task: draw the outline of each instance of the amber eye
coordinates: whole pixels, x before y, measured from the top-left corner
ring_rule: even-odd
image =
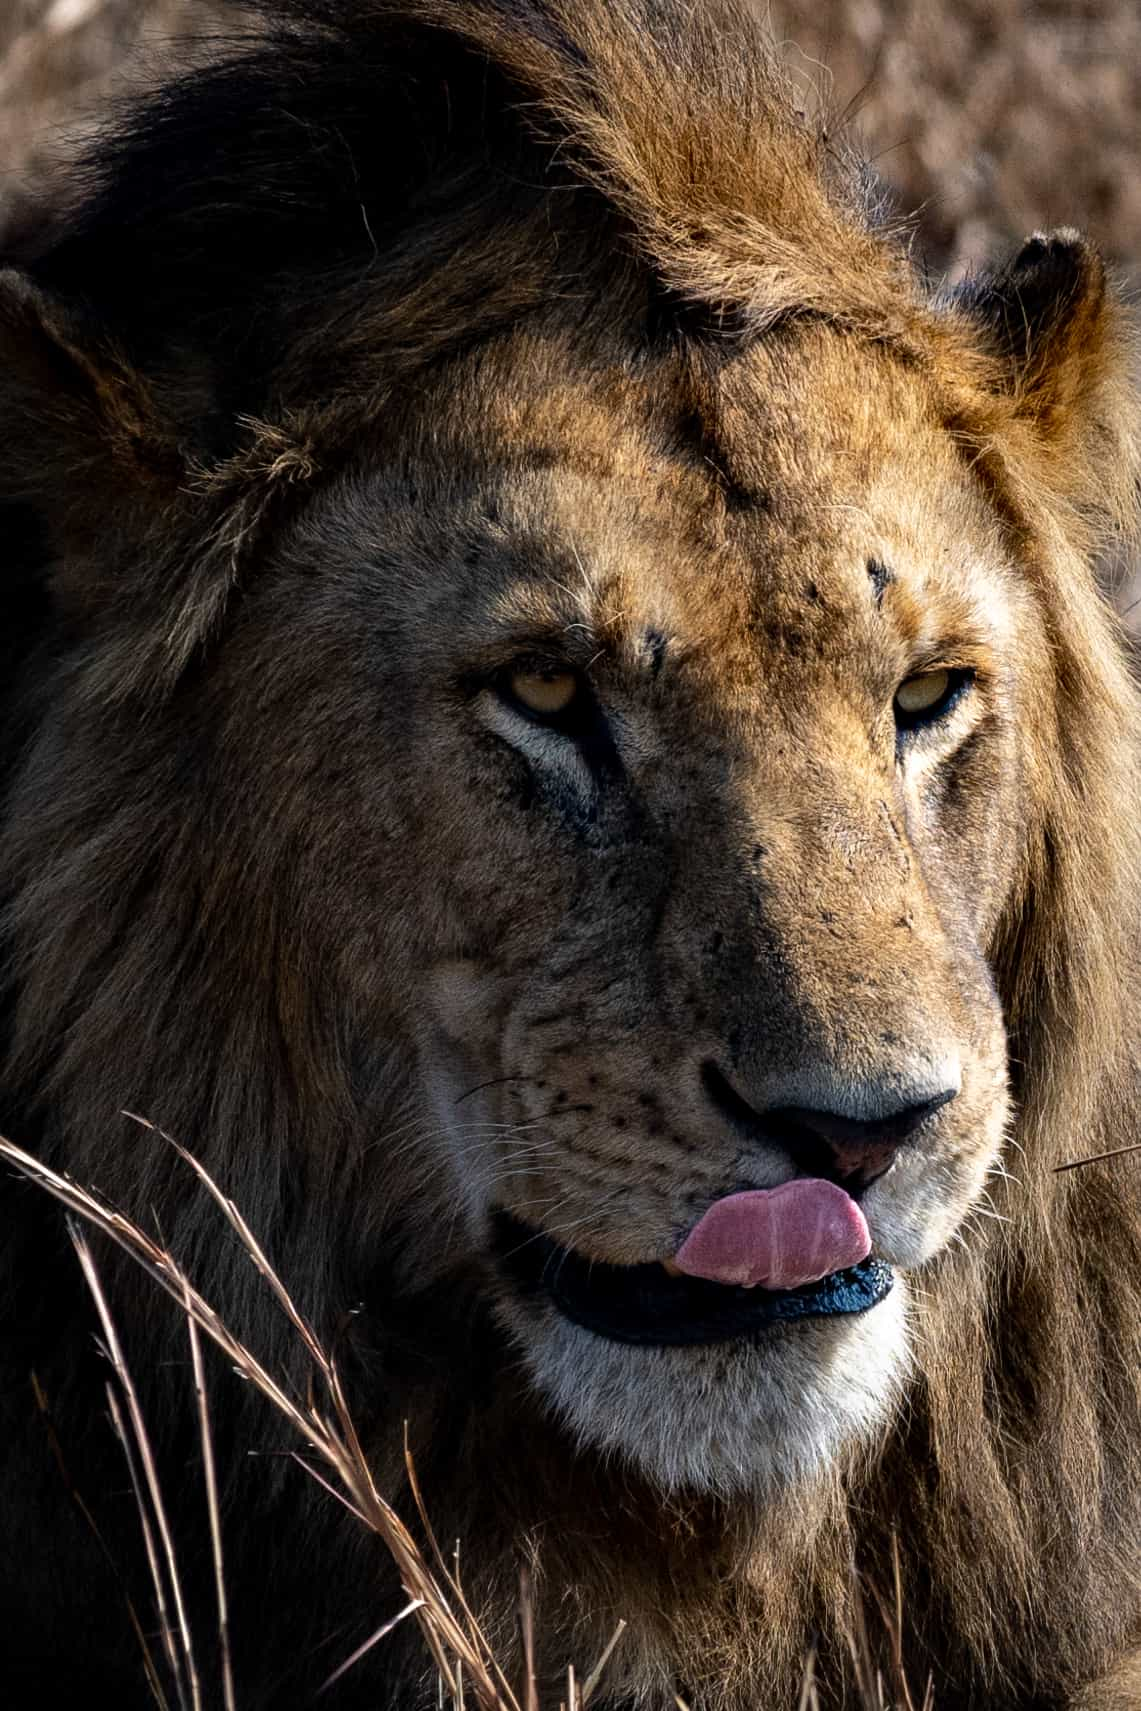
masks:
[[[945,698],[951,679],[951,673],[945,669],[914,676],[904,681],[896,692],[895,703],[898,709],[908,715],[928,713]]]
[[[894,700],[894,710],[897,727],[904,732],[935,723],[944,717],[958,701],[971,682],[973,674],[968,670],[945,668],[916,674],[904,680],[897,690]]]
[[[550,719],[565,713],[573,703],[579,691],[578,679],[572,671],[551,669],[512,672],[507,681],[511,696],[528,712],[539,718]]]

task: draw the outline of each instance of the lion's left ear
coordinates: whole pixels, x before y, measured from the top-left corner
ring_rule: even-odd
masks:
[[[1031,237],[1004,270],[969,281],[956,295],[956,306],[983,335],[984,350],[992,360],[992,382],[1012,404],[1015,421],[1030,435],[1043,475],[1054,491],[1104,526],[1133,533],[1138,522],[1138,480],[1141,473],[1141,405],[1135,383],[1135,342],[1128,318],[1095,247],[1075,231],[1064,229]]]

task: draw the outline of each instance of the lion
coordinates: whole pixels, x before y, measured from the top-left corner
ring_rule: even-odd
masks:
[[[792,1707],[811,1651],[822,1706],[861,1702],[846,1635],[899,1593],[903,1666],[945,1708],[1141,1708],[1141,1178],[1137,1165],[1141,702],[1095,563],[1136,528],[1140,434],[1128,317],[1096,250],[1072,230],[1032,236],[1011,261],[952,290],[932,289],[862,162],[797,103],[748,0],[289,0],[254,40],[147,101],[87,164],[68,210],[7,266],[0,301],[4,538],[3,1131],[158,1230],[228,1321],[304,1394],[305,1354],[176,1155],[126,1110],[179,1139],[235,1200],[337,1360],[379,1487],[411,1516],[404,1427],[438,1538],[460,1539],[467,1595],[510,1672],[520,1566],[532,1572],[542,1702],[627,1621],[593,1704],[608,1711]],[[4,1679],[11,1704],[150,1703],[127,1604],[150,1626],[147,1574],[83,1287],[51,1203],[5,1183]],[[282,1453],[280,1426],[220,1366],[211,1376],[238,1703],[297,1708],[404,1600],[379,1547]],[[108,1253],[99,1260],[168,1492],[208,1703],[213,1603],[183,1322]],[[437,1685],[408,1624],[337,1681],[337,1706],[430,1707]]]

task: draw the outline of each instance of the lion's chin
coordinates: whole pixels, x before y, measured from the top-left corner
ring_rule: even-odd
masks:
[[[799,1483],[815,1480],[849,1450],[875,1440],[891,1415],[909,1364],[905,1286],[875,1260],[773,1306],[773,1292],[706,1286],[694,1296],[692,1280],[670,1278],[657,1267],[590,1267],[571,1253],[546,1254],[543,1239],[501,1220],[495,1239],[504,1287],[499,1310],[521,1348],[534,1388],[585,1450],[622,1458],[662,1490],[771,1497]],[[670,1330],[661,1320],[675,1291],[686,1319]],[[615,1287],[610,1271],[628,1275]],[[660,1273],[652,1282],[635,1274]]]

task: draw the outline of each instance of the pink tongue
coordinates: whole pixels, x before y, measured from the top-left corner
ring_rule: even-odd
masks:
[[[677,1254],[675,1264],[685,1274],[722,1283],[785,1289],[796,1288],[858,1263],[870,1253],[871,1241],[864,1216],[854,1201],[838,1186],[825,1180],[793,1179],[774,1189],[739,1192],[714,1203],[690,1233]]]

